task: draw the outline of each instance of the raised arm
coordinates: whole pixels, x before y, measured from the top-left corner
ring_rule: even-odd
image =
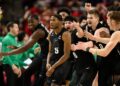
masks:
[[[99,42],[106,44],[109,42],[110,38],[105,38],[107,37],[103,38],[99,36],[96,36],[95,34],[95,36],[90,33],[86,31],[85,34],[86,38],[88,38],[94,41]]]
[[[110,33],[108,29],[103,27],[101,28],[100,28],[95,31],[94,37],[94,41],[99,42],[106,44],[109,42],[110,38]]]
[[[84,36],[84,33],[81,27],[80,28],[80,24],[77,22],[72,23],[74,24],[74,27],[77,31],[76,35],[78,35],[76,36],[80,38]]]
[[[117,44],[119,41],[120,43],[120,37],[119,39],[120,35],[120,32],[118,32],[120,31],[116,32],[111,36],[110,40],[105,47],[106,48],[100,49],[98,49],[90,48],[89,51],[90,52],[93,54],[96,53],[101,56],[104,57],[106,57],[112,50]],[[85,49],[84,48],[84,50],[85,50]]]

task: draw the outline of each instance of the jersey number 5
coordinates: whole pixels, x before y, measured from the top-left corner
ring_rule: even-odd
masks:
[[[54,50],[55,50],[55,54],[58,54],[59,52],[59,51],[58,47],[55,47]]]

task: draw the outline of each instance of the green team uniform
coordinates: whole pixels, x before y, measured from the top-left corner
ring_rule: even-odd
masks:
[[[17,44],[16,37],[9,33],[3,38],[2,43],[2,52],[8,52],[14,50],[7,47],[9,46],[17,46]],[[23,63],[24,62],[19,61],[17,57],[20,55],[11,55],[9,56],[4,56],[1,60],[3,64],[9,64],[11,66],[14,64],[19,67],[21,67],[23,65],[27,65]]]

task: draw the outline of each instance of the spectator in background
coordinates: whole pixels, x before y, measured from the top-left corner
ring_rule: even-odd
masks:
[[[120,0],[114,0],[113,3],[114,6],[118,6],[119,8],[120,4]]]
[[[1,0],[0,4],[1,3],[2,3],[1,6],[3,10],[3,19],[2,19],[4,23],[5,24],[6,24],[10,21],[12,20],[15,21],[20,21],[21,17],[22,19],[24,9],[22,7],[22,0],[18,1],[20,0],[15,1],[11,0],[7,1],[9,0],[5,0],[3,1]],[[16,10],[16,8],[17,8],[17,9]]]
[[[103,2],[96,4],[96,8],[101,16],[102,16],[104,20],[106,20],[107,8]]]
[[[86,1],[88,2],[85,2],[85,10],[87,13],[92,9],[93,9],[92,3],[90,1]]]
[[[65,17],[71,15],[71,12],[69,8],[65,7],[60,7],[62,8],[58,9],[57,14],[61,15],[64,22]]]

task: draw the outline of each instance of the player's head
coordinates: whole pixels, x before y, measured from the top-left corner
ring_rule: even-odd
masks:
[[[62,8],[58,9],[57,14],[61,15],[63,20],[66,19],[64,18],[68,16],[71,15],[71,12],[69,8],[65,7],[60,7]]]
[[[39,22],[39,18],[38,15],[37,15],[33,14],[35,15],[30,15],[28,18],[28,23],[29,29],[33,30]]]
[[[50,27],[51,29],[55,29],[60,28],[58,27],[62,25],[62,19],[61,15],[56,14],[52,16],[51,15],[50,22]]]
[[[64,21],[65,28],[69,30],[73,30],[74,26],[74,22],[77,22],[76,18],[72,16],[67,16]]]
[[[120,28],[120,18],[119,14],[120,16],[120,11],[114,11],[112,12],[107,15],[107,22],[111,30],[115,30]]]

